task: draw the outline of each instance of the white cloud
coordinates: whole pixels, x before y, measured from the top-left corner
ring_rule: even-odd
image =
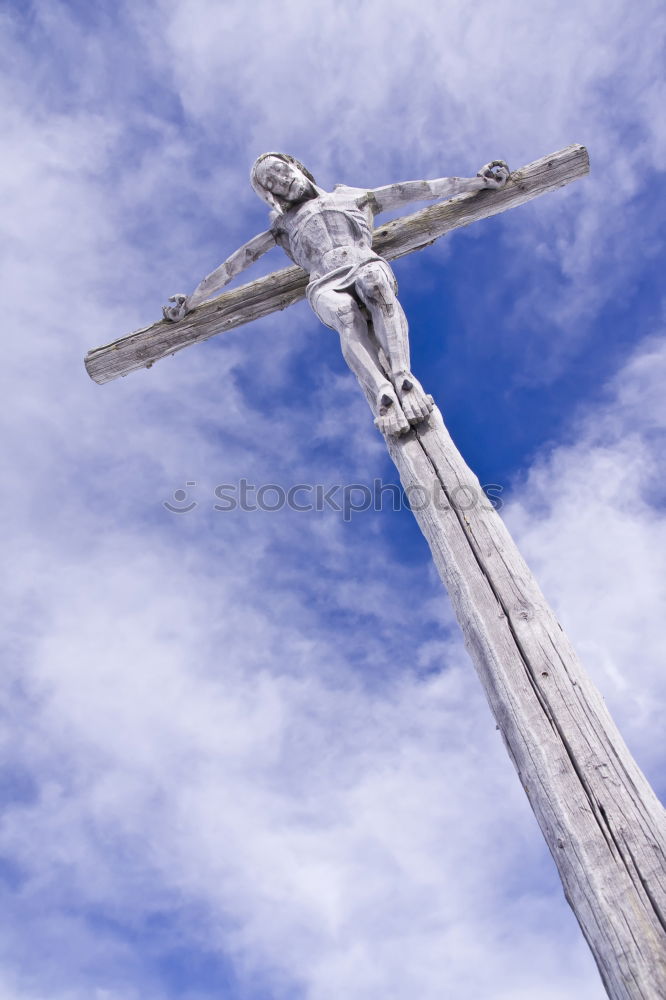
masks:
[[[398,558],[378,520],[356,531],[334,517],[226,516],[211,511],[212,486],[241,477],[290,483],[307,476],[328,483],[385,473],[383,451],[350,378],[340,376],[329,332],[318,330],[321,371],[294,403],[292,370],[315,334],[305,311],[282,314],[100,391],[86,380],[80,361],[86,349],[150,319],[165,293],[210,268],[211,258],[264,219],[245,182],[250,159],[263,148],[288,146],[334,180],[381,182],[401,174],[467,171],[498,151],[518,164],[574,140],[589,142],[599,179],[505,223],[508,244],[566,271],[577,316],[592,314],[609,291],[598,288],[602,254],[611,278],[634,274],[621,220],[659,150],[652,71],[656,41],[621,3],[527,8],[509,4],[431,6],[256,4],[250,19],[241,5],[161,4],[131,13],[138,35],[123,20],[85,25],[59,4],[36,3],[31,23],[4,18],[8,57],[3,108],[7,337],[2,369],[3,429],[9,445],[3,499],[8,585],[2,598],[9,722],[6,738],[7,807],[0,832],[8,889],[4,993],[20,1000],[126,1000],[169,996],[158,953],[178,945],[231,955],[248,997],[260,972],[275,996],[370,997],[599,998],[602,990],[459,642],[435,576]],[[664,526],[653,498],[652,458],[658,424],[657,347],[650,346],[632,359],[603,407],[585,419],[575,441],[535,467],[511,510],[515,531],[646,768],[655,775],[663,751],[649,735],[662,703],[658,594],[664,577],[655,541]],[[160,503],[192,477],[200,507],[190,516],[167,516]],[[164,941],[142,948],[146,922],[157,914],[172,922]],[[556,292],[543,293],[536,321],[552,308]],[[605,87],[630,93],[633,104],[614,102]],[[33,70],[29,42],[43,51],[38,74]],[[573,228],[564,198],[582,207]],[[527,289],[516,322],[535,305]],[[639,139],[622,145],[629,119]],[[555,322],[570,324],[571,313],[560,307]]]

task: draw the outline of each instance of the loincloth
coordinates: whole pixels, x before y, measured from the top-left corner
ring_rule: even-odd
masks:
[[[306,296],[311,307],[322,323],[327,326],[333,328],[316,305],[321,294],[333,291],[338,292],[344,292],[353,289],[357,279],[363,268],[369,263],[381,265],[397,295],[397,282],[395,276],[388,263],[371,250],[353,247],[347,249],[351,252],[353,259],[310,281],[306,289]]]

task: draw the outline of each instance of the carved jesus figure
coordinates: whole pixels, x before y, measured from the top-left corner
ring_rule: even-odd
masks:
[[[339,334],[344,358],[364,388],[373,405],[376,425],[385,434],[400,435],[426,418],[434,403],[411,372],[407,320],[398,299],[396,281],[389,264],[372,250],[373,219],[376,215],[410,202],[443,199],[485,188],[500,189],[510,174],[505,161],[496,160],[484,166],[474,178],[443,178],[427,181],[409,181],[372,189],[337,185],[331,193],[319,188],[310,172],[290,154],[264,153],[254,162],[250,180],[255,191],[271,208],[271,227],[250,240],[203,280],[190,296],[173,295],[162,311],[166,319],[176,321],[227,284],[236,275],[275,245],[281,246],[290,258],[310,275],[306,296],[316,316]]]

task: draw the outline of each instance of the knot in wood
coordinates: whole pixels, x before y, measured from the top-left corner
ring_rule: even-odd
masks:
[[[518,618],[525,621],[531,621],[534,617],[534,611],[532,607],[528,605],[518,605],[516,609],[517,615]]]

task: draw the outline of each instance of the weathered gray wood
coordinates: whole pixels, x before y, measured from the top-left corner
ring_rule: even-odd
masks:
[[[503,738],[560,873],[564,891],[596,959],[606,989],[612,1000],[656,1000],[666,997],[666,824],[662,807],[629,752],[593,683],[587,678],[569,642],[502,521],[483,496],[478,480],[459,455],[436,408],[428,419],[404,437],[387,437],[387,444],[406,490],[418,485],[414,513],[427,540],[440,575],[449,592],[461,628]],[[424,494],[431,501],[419,511]]]
[[[149,367],[156,361],[188,346],[287,307],[303,298],[308,277],[300,267],[289,267],[222,294],[198,307],[176,325],[163,320],[141,329],[108,345],[91,350],[85,358],[86,369],[93,380],[102,384],[140,368]],[[580,178],[590,170],[586,148],[573,145],[513,172],[505,188],[500,191],[484,191],[464,195],[379,226],[374,232],[373,249],[383,257],[392,260],[425,247],[447,232],[514,207]]]

